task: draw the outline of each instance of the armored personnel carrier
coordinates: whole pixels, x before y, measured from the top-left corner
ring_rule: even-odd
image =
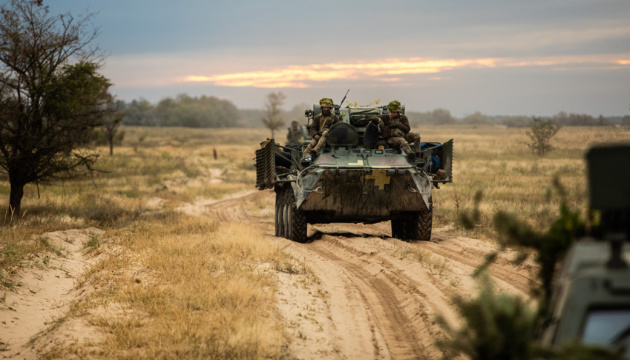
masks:
[[[541,339],[543,344],[558,348],[567,343],[576,341],[589,345],[603,346],[615,350],[625,348],[625,357],[630,359],[630,160],[630,145],[595,147],[590,149],[587,155],[589,186],[589,205],[592,212],[599,213],[598,220],[594,221],[594,232],[592,237],[580,239],[573,245],[563,263],[563,267],[555,282],[549,312],[544,324]],[[612,168],[615,174],[608,175]]]
[[[452,183],[453,139],[442,144],[435,142],[423,142],[421,156],[412,162],[402,150],[388,147],[373,124],[365,121],[371,116],[387,113],[387,107],[353,107],[341,108],[334,106],[342,121],[330,127],[327,138],[327,146],[312,158],[302,159],[302,152],[309,142],[297,147],[284,147],[277,144],[271,139],[261,143],[261,148],[256,151],[257,189],[274,189],[276,194],[275,217],[275,234],[299,242],[307,241],[307,224],[326,223],[362,223],[369,224],[391,220],[392,236],[405,240],[431,240],[433,204],[433,189],[444,183]],[[312,110],[306,110],[306,116],[311,118],[321,112],[319,105],[314,105]]]

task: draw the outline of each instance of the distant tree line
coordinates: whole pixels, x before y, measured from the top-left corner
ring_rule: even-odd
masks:
[[[462,118],[454,118],[447,109],[436,109],[432,111],[422,112],[406,112],[411,123],[415,125],[435,125],[458,124],[474,125],[489,124],[493,124],[504,125],[510,127],[530,127],[532,123],[532,117],[523,115],[515,116],[492,116],[477,112],[467,115]],[[542,120],[551,120],[552,123],[559,126],[608,126],[619,125],[630,126],[630,116],[604,117],[600,114],[597,118],[587,114],[567,113],[564,111],[550,117],[541,117]]]
[[[259,128],[264,126],[261,120],[267,115],[261,98],[261,109],[238,109],[231,101],[210,96],[193,97],[182,93],[174,98],[165,98],[155,105],[144,99],[134,100],[128,103],[122,100],[120,110],[124,112],[123,125],[146,126],[177,126],[199,128],[243,127],[250,127]],[[431,111],[423,112],[407,111],[406,115],[414,126],[431,125],[448,125],[463,124],[470,125],[493,124],[503,125],[511,127],[531,127],[532,116],[504,116],[488,115],[477,112],[458,118],[452,115],[448,109],[438,108]],[[613,117],[596,117],[586,114],[560,112],[550,117],[542,117],[543,120],[550,120],[555,124],[561,126],[600,126],[623,125],[630,126],[630,115]],[[312,105],[303,103],[295,106],[288,111],[281,109],[280,117],[288,124],[294,120],[305,124],[304,110],[309,109]]]
[[[122,109],[125,113],[123,120],[124,125],[157,126],[177,126],[197,128],[211,128],[232,127],[237,126],[237,121],[239,117],[239,112],[235,105],[229,101],[210,96],[193,97],[183,94],[173,98],[166,98],[154,105],[143,99],[138,100],[134,100],[130,103],[124,103]]]
[[[124,125],[139,126],[160,126],[164,127],[171,126],[199,128],[251,127],[263,127],[261,120],[265,115],[266,109],[238,109],[231,101],[210,96],[193,97],[182,93],[174,98],[166,98],[154,104],[144,99],[134,100],[130,102],[119,101],[119,108],[124,114],[122,122]],[[289,111],[281,110],[282,117],[290,122],[294,120],[301,121],[304,117],[304,110],[310,106],[301,103]]]

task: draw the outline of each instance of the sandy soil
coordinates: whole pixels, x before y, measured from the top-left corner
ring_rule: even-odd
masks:
[[[437,359],[442,355],[433,343],[444,334],[434,320],[438,314],[454,325],[459,325],[458,316],[450,300],[455,293],[466,298],[476,294],[477,283],[470,275],[483,262],[485,255],[496,248],[493,243],[469,238],[446,236],[446,229],[434,229],[432,241],[408,243],[392,238],[389,222],[371,225],[345,224],[309,225],[309,243],[302,244],[274,236],[273,215],[251,217],[251,203],[264,204],[266,209],[273,209],[274,192],[244,192],[237,197],[207,204],[203,211],[206,215],[223,221],[230,220],[249,222],[310,269],[315,276],[314,280],[302,275],[279,274],[278,313],[286,323],[291,352],[302,359]],[[491,270],[498,290],[527,297],[533,267],[531,263],[517,267],[510,264],[509,253],[501,256]]]
[[[86,289],[75,288],[75,279],[93,263],[85,253],[85,246],[92,238],[102,236],[104,231],[94,228],[87,228],[47,233],[42,235],[57,252],[46,254],[31,263],[31,266],[23,270],[19,277],[19,284],[14,291],[5,292],[6,299],[0,306],[0,342],[2,358],[29,359],[38,359],[36,347],[32,346],[32,341],[39,337],[44,330],[54,325],[56,320],[68,312],[70,305],[79,297],[85,293]],[[83,333],[82,329],[76,329],[76,335]],[[48,339],[51,343],[56,339]]]
[[[307,273],[276,273],[278,288],[277,316],[285,322],[290,353],[301,359],[439,359],[441,354],[433,342],[444,335],[434,319],[439,314],[452,324],[459,324],[458,316],[451,303],[451,297],[456,294],[466,297],[474,296],[478,284],[470,275],[494,247],[492,243],[469,238],[446,236],[446,229],[434,229],[432,241],[408,243],[392,238],[388,222],[373,225],[349,224],[309,225],[309,243],[302,244],[274,236],[273,214],[275,194],[271,191],[248,191],[218,200],[201,200],[183,207],[181,211],[198,216],[206,216],[221,221],[241,222],[258,228],[263,235],[293,256],[295,261],[310,269]],[[84,255],[83,246],[93,236],[100,236],[101,230],[91,228],[46,234],[52,242],[63,248],[63,256],[50,256],[50,268],[33,266],[23,272],[17,292],[8,292],[0,313],[0,356],[4,358],[37,359],[36,346],[28,342],[67,311],[68,305],[86,290],[75,287],[75,278],[91,264]],[[510,264],[507,254],[502,256],[492,270],[497,289],[526,297],[533,267],[530,263],[518,268]],[[88,336],[90,332],[80,328],[73,333],[63,332],[66,336]],[[56,342],[64,339],[45,338],[37,342]],[[159,199],[151,199],[152,205],[159,205]]]

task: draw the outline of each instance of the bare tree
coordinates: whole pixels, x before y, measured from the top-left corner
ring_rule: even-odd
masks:
[[[264,125],[271,130],[271,137],[274,138],[274,132],[278,129],[284,125],[284,120],[281,115],[281,110],[280,108],[283,104],[286,97],[282,92],[272,92],[266,95],[267,101],[265,105],[266,109],[266,113],[262,120]]]
[[[532,141],[526,144],[532,151],[534,153],[541,157],[553,149],[550,143],[551,139],[560,130],[560,126],[553,123],[552,120],[542,120],[541,118],[533,117],[532,120],[531,131],[527,131],[526,134]]]
[[[122,101],[119,101],[111,104],[111,108],[109,113],[104,117],[102,131],[106,139],[110,149],[110,156],[113,156],[113,152],[114,144],[118,144],[122,142],[125,134],[124,131],[118,131],[124,117],[124,113],[120,109],[122,105]]]
[[[97,157],[86,148],[95,128],[102,125],[102,117],[109,111],[107,105],[111,100],[108,90],[111,84],[108,79],[98,73],[100,58],[97,54],[98,49],[88,47],[97,34],[96,29],[88,30],[91,14],[77,19],[70,14],[50,15],[48,7],[42,5],[42,0],[12,0],[2,6],[0,18],[0,166],[8,175],[11,189],[9,203],[11,212],[15,215],[20,215],[24,186],[29,183],[74,177],[90,170]]]

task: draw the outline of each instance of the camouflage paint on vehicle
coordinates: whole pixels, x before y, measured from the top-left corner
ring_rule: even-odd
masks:
[[[374,142],[364,142],[367,138],[366,126],[374,115],[386,114],[386,107],[334,108],[343,120],[331,127],[327,136],[327,145],[313,159],[302,155],[307,142],[298,148],[285,148],[278,152],[272,144],[263,142],[260,149],[256,152],[257,186],[260,190],[272,188],[276,191],[276,235],[302,242],[306,240],[306,224],[340,222],[371,223],[392,220],[392,235],[404,239],[429,240],[432,226],[432,191],[440,183],[452,183],[453,140],[443,143],[424,143],[419,159],[411,160],[399,149],[388,147],[383,138],[379,138],[385,148],[373,148]],[[321,110],[317,104],[304,113],[310,117],[316,116]],[[278,161],[284,162],[288,158],[288,163],[278,166]],[[372,134],[371,141],[378,135]],[[440,177],[435,176],[439,169]]]
[[[393,149],[342,149],[331,149],[318,157],[317,165],[303,171],[295,183],[298,208],[305,211],[327,211],[340,220],[366,220],[387,219],[402,212],[427,211],[432,208],[429,200],[432,184],[430,177],[410,164],[404,155],[397,152]]]

